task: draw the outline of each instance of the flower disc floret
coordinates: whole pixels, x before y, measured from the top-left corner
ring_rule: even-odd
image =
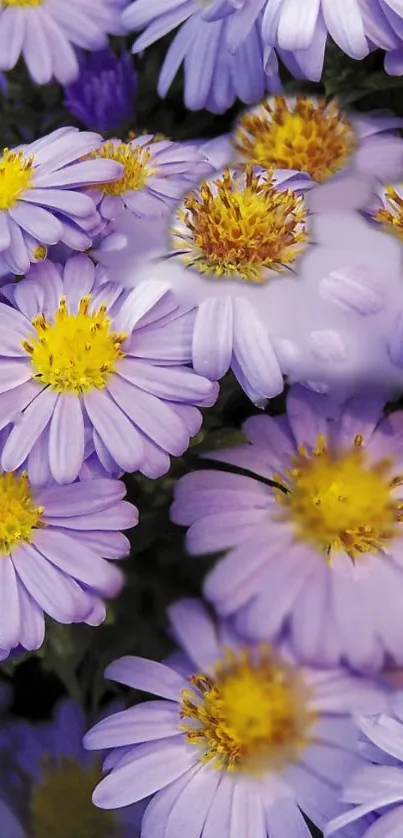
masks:
[[[25,191],[32,187],[32,176],[33,156],[25,157],[23,151],[13,151],[8,149],[4,149],[0,161],[0,211],[8,210],[15,206],[16,202]]]
[[[233,143],[241,158],[248,163],[266,168],[292,169],[308,173],[316,181],[324,181],[347,164],[356,148],[358,142],[356,132],[335,101],[315,100],[299,95],[294,102],[283,96],[278,96],[273,99],[264,101],[261,105],[242,116],[235,131]]]
[[[225,657],[216,664],[213,675],[200,673],[189,678],[192,689],[182,692],[180,715],[184,722],[182,726],[188,741],[201,747],[202,751],[201,762],[213,762],[215,767],[231,771],[249,771],[253,773],[270,768],[280,770],[296,758],[309,739],[309,728],[315,719],[315,714],[307,710],[307,688],[292,668],[276,658],[271,647],[262,646],[253,650],[246,648],[237,653],[230,649],[226,650]]]
[[[390,475],[393,460],[385,459],[370,464],[366,453],[362,448],[362,436],[356,435],[353,446],[346,451],[334,452],[326,446],[324,437],[320,435],[311,453],[303,446],[299,446],[298,453],[290,457],[290,467],[282,474],[276,474],[274,479],[280,484],[275,490],[276,499],[283,510],[278,519],[291,522],[297,539],[315,546],[331,560],[332,556],[343,549],[354,561],[364,554],[378,552],[387,548],[389,541],[398,534],[398,525],[403,516],[403,503],[392,496],[391,492],[403,482],[403,477]]]
[[[112,160],[120,164],[124,167],[124,173],[122,177],[111,183],[100,184],[98,187],[103,194],[118,197],[130,191],[136,191],[144,188],[150,176],[156,173],[156,169],[150,163],[152,156],[149,148],[134,144],[130,142],[125,143],[123,142],[117,144],[111,141],[106,141],[98,151],[93,153],[93,157]]]
[[[20,475],[0,472],[0,561],[21,543],[31,543],[33,530],[37,527],[44,526],[42,519],[44,508],[36,504],[32,491],[29,485],[26,473]]]
[[[221,177],[211,182],[204,181],[199,189],[189,194],[177,212],[177,220],[172,229],[173,246],[186,264],[193,266],[203,274],[209,274],[213,277],[237,277],[249,282],[260,283],[267,281],[269,271],[281,271],[294,262],[308,241],[307,212],[303,197],[289,189],[281,190],[274,183],[272,173],[259,173],[249,166],[244,175],[226,169]]]
[[[111,319],[106,315],[107,307],[103,305],[90,312],[91,296],[89,295],[80,299],[77,315],[69,312],[65,296],[60,302],[52,323],[43,313],[37,315],[32,321],[37,337],[31,341],[23,341],[23,347],[30,357],[37,379],[43,383],[49,385],[58,393],[70,393],[80,394],[93,388],[103,389],[112,373],[116,370],[116,362],[126,356],[120,347],[128,335],[111,331]]]

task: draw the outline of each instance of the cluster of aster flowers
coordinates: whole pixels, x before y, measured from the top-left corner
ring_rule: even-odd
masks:
[[[211,557],[199,598],[182,596],[168,608],[167,625],[174,649],[162,662],[135,654],[129,637],[120,658],[109,661],[104,678],[135,691],[133,707],[120,698],[86,713],[74,695],[55,703],[52,719],[35,723],[9,713],[13,695],[0,684],[0,838],[310,838],[312,824],[328,838],[400,838],[403,833],[403,413],[398,404],[403,388],[403,120],[390,112],[352,113],[335,99],[283,93],[279,59],[296,78],[321,79],[326,43],[331,39],[351,58],[360,59],[380,46],[388,74],[402,74],[403,6],[395,0],[74,0],[0,0],[0,71],[12,71],[21,56],[35,85],[55,80],[64,86],[64,107],[86,130],[66,124],[0,154],[0,660],[7,674],[28,652],[44,657],[60,626],[83,624],[89,633],[108,619],[111,601],[126,587],[126,566],[142,515],[126,493],[125,475],[154,482],[170,473],[172,458],[183,458],[219,395],[222,378],[233,381],[249,411],[236,445],[208,447],[174,486],[169,518],[182,529],[187,557]],[[160,134],[126,132],[135,107],[137,75],[123,39],[115,55],[107,36],[137,33],[132,52],[140,53],[176,28],[161,70],[158,93],[164,97],[183,62],[185,107],[223,113],[238,99],[250,107],[236,119],[230,132],[210,140],[174,141]],[[271,399],[282,395],[283,410],[272,410]]]

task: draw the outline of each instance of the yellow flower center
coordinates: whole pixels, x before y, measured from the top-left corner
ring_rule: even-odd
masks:
[[[370,464],[362,447],[362,437],[357,434],[353,447],[345,452],[335,453],[326,448],[322,436],[318,437],[317,446],[310,456],[302,445],[291,458],[291,467],[282,475],[275,475],[274,479],[287,490],[276,489],[276,499],[282,507],[281,520],[289,520],[293,526],[296,538],[312,545],[325,554],[330,562],[333,553],[344,551],[355,561],[363,554],[382,551],[390,540],[398,534],[398,525],[402,518],[403,504],[393,498],[391,491],[403,482],[403,477],[390,478],[391,460],[385,459]]]
[[[44,314],[38,314],[32,322],[37,336],[29,341],[22,341],[23,348],[30,355],[35,377],[58,392],[71,392],[78,395],[93,388],[103,389],[109,377],[115,370],[117,361],[124,357],[121,347],[127,336],[110,330],[111,321],[106,312],[106,306],[102,305],[96,310],[89,312],[91,296],[81,298],[77,314],[69,314],[66,301],[63,297],[55,314],[52,324]]]
[[[116,181],[108,183],[97,185],[97,189],[100,189],[105,195],[120,196],[128,192],[142,190],[145,186],[149,177],[155,173],[156,169],[150,165],[151,157],[151,153],[150,149],[128,143],[122,142],[116,145],[111,141],[107,141],[96,151],[92,152],[92,157],[108,159],[115,161],[124,166],[124,175]]]
[[[92,804],[91,796],[95,785],[101,780],[102,772],[97,765],[87,770],[72,758],[64,758],[57,761],[48,759],[42,770],[42,775],[34,790],[30,806],[30,838],[83,838],[118,838],[119,832],[114,812],[100,810]]]
[[[41,5],[45,0],[3,0],[3,6],[22,7],[33,7]]]
[[[314,180],[322,182],[346,165],[357,144],[356,134],[336,103],[323,100],[311,100],[303,96],[297,97],[295,104],[288,103],[285,97],[274,97],[274,103],[266,101],[253,111],[241,117],[234,138],[234,144],[237,151],[247,162],[267,168],[271,166],[307,172]]]
[[[0,556],[8,556],[13,549],[22,542],[30,542],[33,528],[42,527],[41,519],[44,509],[35,505],[34,498],[25,473],[18,475],[11,472],[6,473],[0,473]]]
[[[385,188],[385,194],[384,198],[386,205],[373,214],[373,219],[382,225],[386,232],[395,234],[399,239],[403,240],[403,197],[398,192],[395,187],[388,184]]]
[[[199,271],[217,277],[235,277],[255,283],[266,282],[269,270],[282,271],[288,265],[294,262],[308,240],[307,213],[303,198],[290,190],[281,191],[274,185],[271,173],[257,174],[249,167],[244,174],[231,173],[227,168],[222,177],[210,184],[204,181],[200,187],[186,197],[182,206],[177,212],[177,219],[172,229],[173,245],[186,263],[196,267]]]
[[[192,688],[183,691],[181,701],[181,718],[186,720],[182,726],[189,743],[198,745],[202,748],[201,762],[212,762],[218,768],[230,771],[245,771],[255,773],[270,770],[280,770],[296,759],[309,738],[309,729],[315,720],[315,713],[308,708],[309,691],[301,675],[275,656],[269,646],[261,646],[257,649],[242,649],[239,653],[228,649],[224,659],[216,664],[214,675],[198,674],[189,678]]]
[[[5,211],[11,209],[16,203],[23,192],[30,188],[32,184],[33,166],[33,161],[32,157],[25,159],[22,151],[13,152],[8,149],[4,149],[0,161],[0,210]]]

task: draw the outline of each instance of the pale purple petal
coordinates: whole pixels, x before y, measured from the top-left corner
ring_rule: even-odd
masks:
[[[2,468],[8,471],[16,469],[24,462],[33,446],[50,421],[55,406],[58,398],[58,393],[48,388],[39,393],[36,399],[29,404],[20,420],[14,426],[3,449],[2,462]]]
[[[76,545],[67,534],[49,529],[37,531],[35,535],[35,546],[46,559],[69,576],[73,577],[80,582],[95,589],[107,596],[114,596],[120,591],[123,581],[122,573],[116,566],[99,557],[89,546],[81,544],[79,550],[75,549]]]
[[[107,809],[119,808],[149,796],[184,774],[191,768],[195,761],[197,755],[194,749],[186,748],[182,735],[168,740],[140,745],[136,750],[136,755],[133,761],[122,767],[116,769],[97,786],[93,795],[93,803],[100,808]]]
[[[173,736],[177,736],[180,731],[180,720],[178,704],[167,701],[156,700],[142,703],[125,710],[113,714],[95,725],[86,735],[83,742],[85,748],[90,750],[126,746]]]
[[[168,608],[168,614],[170,622],[176,641],[195,664],[197,669],[201,671],[209,671],[214,663],[221,657],[214,625],[203,604],[198,599],[182,599]]]
[[[17,646],[19,642],[21,621],[22,623],[25,616],[20,614],[20,603],[18,589],[18,582],[12,561],[9,556],[0,556],[0,589],[1,593],[0,608],[0,648],[7,649],[11,649]]]
[[[12,558],[17,574],[32,597],[43,609],[48,615],[61,622],[69,623],[79,618],[83,619],[91,609],[91,599],[81,591],[79,587],[72,579],[61,573],[42,557],[30,544],[20,544],[17,549],[13,551]]]
[[[188,684],[184,678],[163,664],[134,656],[127,656],[119,659],[108,666],[105,671],[105,677],[139,690],[155,694],[174,701],[179,701],[182,689],[188,689]]]
[[[198,372],[213,381],[218,380],[228,371],[231,361],[233,345],[233,317],[232,300],[228,297],[221,298],[210,298],[202,302],[197,313],[194,328],[192,351],[194,369]],[[210,339],[213,334],[215,339]]]
[[[84,423],[80,399],[76,394],[62,393],[57,400],[51,420],[49,439],[49,464],[52,475],[55,481],[60,484],[73,482],[79,474],[84,458]]]
[[[133,471],[140,466],[144,455],[141,438],[131,422],[110,397],[104,392],[100,390],[92,390],[84,395],[84,404],[90,420],[113,459],[125,471]]]

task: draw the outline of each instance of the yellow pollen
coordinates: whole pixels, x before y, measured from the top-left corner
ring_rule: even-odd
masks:
[[[64,297],[61,300],[52,322],[43,314],[38,314],[32,322],[36,332],[36,338],[21,342],[23,347],[30,356],[34,372],[33,377],[50,386],[58,392],[70,392],[79,395],[94,388],[103,389],[116,367],[116,362],[124,357],[121,347],[127,336],[110,330],[111,320],[107,315],[105,304],[90,312],[91,297],[87,296],[80,300],[77,314],[70,314]]]
[[[396,188],[392,185],[385,186],[385,196],[384,198],[386,205],[373,214],[373,219],[383,226],[385,232],[392,233],[397,236],[400,240],[403,240],[403,198],[398,192]]]
[[[241,117],[234,138],[234,146],[244,161],[267,168],[271,166],[281,169],[293,169],[306,172],[316,181],[322,182],[346,165],[357,145],[357,138],[355,132],[336,103],[323,100],[311,100],[304,96],[297,97],[295,103],[288,102],[284,96],[274,97],[274,104],[266,100],[257,108]]]
[[[65,758],[56,760],[47,758],[43,766],[40,779],[35,786],[30,806],[30,838],[93,838],[118,838],[119,832],[114,812],[104,811],[94,806],[91,799],[93,789],[101,779],[102,773],[97,764],[86,770],[75,759]]]
[[[22,542],[29,543],[34,528],[43,526],[41,519],[44,509],[35,505],[34,498],[25,473],[18,475],[12,472],[0,473],[0,556],[8,556],[13,549]]]
[[[107,141],[96,151],[92,152],[92,157],[113,160],[123,165],[125,171],[123,176],[115,181],[108,183],[97,185],[97,189],[100,189],[105,195],[120,196],[128,192],[140,190],[144,188],[150,176],[154,175],[157,169],[149,164],[152,156],[150,149],[124,142],[115,145],[112,141]]]
[[[177,212],[177,219],[172,229],[173,245],[185,263],[196,267],[200,272],[217,277],[234,277],[255,283],[262,283],[268,280],[270,270],[281,272],[297,258],[308,241],[307,210],[302,197],[289,190],[281,191],[274,186],[272,174],[268,172],[259,175],[249,166],[243,174],[233,173],[227,168],[223,175],[212,184],[204,181],[200,187],[186,197],[182,206]]]
[[[292,455],[289,469],[282,475],[275,475],[274,479],[286,490],[275,489],[276,499],[282,509],[278,519],[291,521],[296,538],[314,546],[330,561],[333,555],[341,551],[347,553],[353,561],[366,553],[377,553],[388,547],[388,542],[398,534],[398,526],[402,518],[403,504],[393,498],[391,491],[403,481],[401,477],[390,478],[392,463],[388,458],[370,464],[362,447],[362,435],[357,435],[351,448],[343,452],[332,452],[326,447],[324,438],[319,436],[316,448],[310,454],[300,445],[298,454]]]
[[[4,149],[0,161],[0,210],[5,211],[11,209],[16,203],[20,197],[20,195],[32,186],[33,165],[33,161],[32,157],[24,158],[22,150],[15,152],[8,149]]]
[[[199,674],[190,677],[191,688],[183,691],[181,699],[181,718],[186,720],[182,725],[188,742],[200,746],[202,762],[212,762],[216,768],[232,771],[240,771],[260,774],[268,770],[280,770],[296,759],[309,740],[311,727],[317,716],[308,706],[309,691],[301,675],[275,656],[269,646],[263,645],[256,649],[227,650],[224,659],[216,664],[214,675]]]
[[[20,7],[33,7],[42,5],[45,0],[3,0],[3,6]]]

